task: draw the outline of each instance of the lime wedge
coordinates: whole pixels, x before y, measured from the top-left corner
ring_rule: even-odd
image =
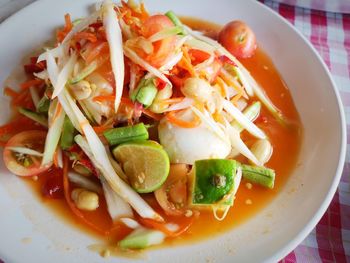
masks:
[[[169,173],[170,162],[167,154],[161,145],[154,141],[134,141],[119,145],[113,149],[113,154],[116,159],[122,166],[124,171],[127,176],[132,187],[139,193],[147,193],[152,192],[160,187],[166,179]]]

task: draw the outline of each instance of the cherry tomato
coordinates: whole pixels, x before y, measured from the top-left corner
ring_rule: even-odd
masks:
[[[219,33],[219,42],[231,53],[238,58],[246,58],[251,57],[254,53],[257,47],[255,34],[248,25],[241,21],[232,21],[225,25],[225,26]]]
[[[167,215],[182,215],[184,212],[186,207],[185,206],[187,199],[187,166],[184,164],[175,164],[171,166],[169,175],[167,179],[161,188],[157,189],[154,193],[157,201]]]
[[[50,166],[41,167],[41,157],[25,154],[17,153],[9,149],[9,147],[24,147],[32,149],[42,153],[44,149],[44,147],[46,136],[46,131],[33,130],[21,132],[17,134],[10,138],[5,147],[3,153],[3,157],[6,168],[16,175],[21,176],[33,176],[41,173],[49,169]]]
[[[63,175],[61,170],[57,169],[53,169],[47,174],[45,174],[45,181],[43,185],[42,186],[42,194],[46,197],[54,199],[59,199],[64,197],[63,180]]]
[[[175,36],[171,36],[158,41],[153,42],[153,53],[145,58],[149,63],[155,67],[159,67],[173,54],[175,45],[176,38]],[[173,22],[165,15],[153,15],[148,18],[145,22],[143,26],[143,36],[147,38],[151,36],[156,33],[157,33],[166,28],[174,26]]]

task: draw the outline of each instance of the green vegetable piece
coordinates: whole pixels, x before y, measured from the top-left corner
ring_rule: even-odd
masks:
[[[48,122],[47,118],[43,115],[25,108],[19,107],[18,110],[19,113],[46,127],[48,127]]]
[[[92,171],[87,167],[82,164],[78,163],[73,166],[73,170],[79,174],[86,176],[88,176],[92,174]]]
[[[95,62],[93,62],[87,66],[76,76],[71,79],[70,78],[69,84],[76,84],[80,81],[84,79],[89,75],[96,70],[97,66],[97,63]]]
[[[257,85],[253,85],[253,90],[254,94],[268,110],[272,115],[279,123],[280,124],[285,127],[289,127],[291,125],[289,122],[276,106],[275,106],[267,96],[263,90]],[[226,63],[225,65],[224,63],[224,68],[231,74],[234,76],[238,76],[237,77],[242,83],[242,73],[240,73],[237,67]]]
[[[72,21],[73,26],[79,25],[78,24],[82,21],[84,20],[81,18],[79,18]]]
[[[104,135],[108,142],[111,146],[117,145],[125,142],[139,140],[146,140],[150,137],[149,136],[147,129],[143,123],[139,123],[139,124],[132,126],[121,127],[112,129],[109,130],[104,132]]]
[[[119,247],[123,249],[141,249],[154,245],[161,244],[164,240],[165,236],[161,231],[148,229],[141,227],[137,229],[136,229],[130,234],[122,240],[119,243]]]
[[[65,116],[65,117],[62,130],[62,134],[60,140],[60,145],[63,150],[69,149],[74,143],[75,129],[68,116]]]
[[[171,11],[166,12],[165,15],[173,22],[175,26],[177,26],[181,27],[182,31],[181,29],[181,32],[178,34],[185,35],[184,28],[183,30],[183,25],[179,18],[176,16],[174,12],[170,10]]]
[[[158,91],[154,82],[154,78],[148,79],[142,78],[138,86],[133,92],[130,97],[133,102],[137,101],[142,104],[147,108],[151,105],[156,96]]]
[[[154,85],[149,85],[141,88],[138,93],[136,98],[138,102],[139,102],[145,106],[146,108],[150,106],[156,96],[158,90],[157,89]]]
[[[43,113],[47,114],[49,109],[50,104],[50,100],[46,95],[45,93],[44,95],[39,101],[37,105],[37,112],[39,113]]]
[[[275,175],[275,171],[271,169],[263,167],[253,166],[242,164],[241,166],[242,170],[242,174],[243,178],[252,182],[263,186],[271,189],[274,187]]]
[[[211,159],[207,160],[200,160],[195,162],[195,167],[194,182],[192,192],[192,205],[211,205],[220,203],[220,205],[233,205],[233,197],[226,200],[224,200],[228,202],[222,202],[224,197],[232,191],[234,187],[234,176],[236,175],[237,163],[235,160],[217,159]]]
[[[251,121],[253,121],[259,116],[261,108],[261,103],[258,101],[256,101],[245,109],[244,108],[243,114]],[[245,129],[236,121],[234,121],[230,124],[235,128],[236,128],[239,133]]]

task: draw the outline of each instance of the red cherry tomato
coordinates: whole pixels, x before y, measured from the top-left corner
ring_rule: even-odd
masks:
[[[46,197],[54,199],[59,199],[64,197],[63,180],[62,170],[55,169],[46,174],[45,175],[46,179],[43,185],[42,186],[42,194]]]
[[[225,26],[219,33],[219,42],[231,53],[238,58],[246,58],[251,57],[254,53],[257,47],[256,42],[256,38],[254,33],[248,25],[241,21],[232,21],[225,25]]]
[[[24,147],[29,148],[42,153],[44,149],[45,140],[46,136],[46,132],[37,130],[33,130],[29,131],[25,131],[17,134],[10,138],[5,147],[3,153],[3,157],[6,168],[16,175],[21,176],[33,176],[41,173],[49,169],[49,166],[41,167],[41,157],[25,154],[18,153],[10,149],[9,147]]]
[[[155,67],[160,67],[173,53],[175,45],[176,38],[175,36],[171,36],[158,41],[153,42],[153,53],[145,58],[149,63]],[[153,15],[148,18],[145,22],[143,26],[143,36],[147,38],[161,31],[166,28],[173,27],[174,25],[172,21],[168,17],[164,15]]]
[[[168,177],[164,184],[163,184],[161,188],[157,189],[154,193],[157,201],[167,215],[175,215],[175,216],[183,214],[186,207],[187,197],[187,166],[184,164],[173,164],[170,168],[170,172]]]

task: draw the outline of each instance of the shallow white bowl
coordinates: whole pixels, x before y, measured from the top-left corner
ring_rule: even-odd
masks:
[[[316,224],[328,206],[339,182],[344,161],[345,149],[345,124],[343,111],[337,90],[325,65],[310,44],[284,20],[272,11],[256,1],[238,0],[224,0],[219,2],[214,0],[190,1],[181,0],[173,1],[150,0],[146,3],[151,10],[164,12],[171,8],[178,14],[202,18],[223,24],[234,19],[244,19],[254,30],[261,46],[271,57],[290,89],[303,122],[305,130],[303,143],[297,167],[287,184],[278,196],[256,216],[233,230],[215,238],[190,245],[164,248],[149,252],[145,260],[152,262],[203,262],[207,260],[211,262],[252,262],[277,261],[293,249],[303,240]],[[88,250],[87,246],[97,242],[94,239],[56,219],[54,215],[35,199],[20,179],[8,173],[1,163],[0,174],[0,258],[8,262],[105,262],[98,254]],[[53,35],[53,29],[62,23],[63,15],[68,12],[76,18],[85,14],[88,6],[94,1],[53,0],[36,2],[13,16],[0,25],[0,84],[4,81],[14,67],[20,64],[22,57],[39,46]],[[4,97],[0,106],[2,123],[6,120],[9,112]],[[109,259],[114,262],[129,262],[129,259]]]

